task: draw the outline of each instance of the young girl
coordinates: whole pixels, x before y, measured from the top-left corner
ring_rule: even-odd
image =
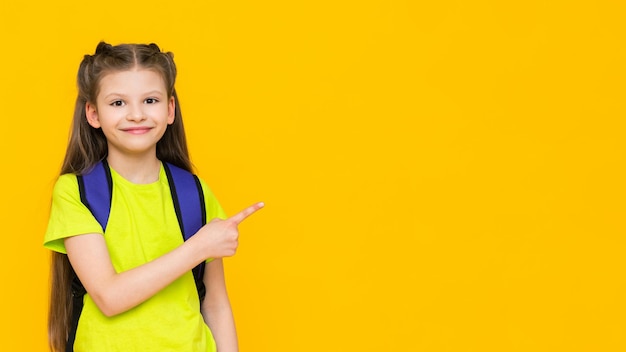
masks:
[[[264,205],[259,202],[228,219],[208,187],[201,180],[207,223],[188,240],[183,242],[163,162],[191,171],[182,118],[175,89],[176,68],[171,53],[161,51],[157,45],[110,45],[101,41],[94,55],[85,55],[78,72],[78,94],[70,139],[60,176],[54,188],[50,218],[43,245],[53,251],[52,282],[49,321],[50,344],[53,351],[177,351],[238,351],[233,317],[225,285],[222,258],[234,255],[238,244],[237,225]],[[88,172],[100,161],[108,163],[112,184],[112,198],[108,222],[104,230],[81,199],[77,177]],[[207,294],[201,304],[191,269],[203,261],[207,261],[203,278]],[[82,310],[72,311],[72,284],[75,274],[87,292],[82,298]],[[72,327],[72,313],[78,318],[76,326]]]

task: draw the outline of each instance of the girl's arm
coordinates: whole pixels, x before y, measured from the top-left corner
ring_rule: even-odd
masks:
[[[118,274],[113,267],[104,238],[101,234],[87,234],[70,237],[64,240],[69,259],[83,285],[100,310],[107,316],[113,316],[130,309],[148,299],[203,260],[200,248],[191,244],[191,238],[181,246],[153,261],[127,271]]]
[[[217,345],[218,352],[238,352],[238,344],[236,330],[230,303],[226,289],[222,259],[216,259],[206,264],[204,279],[204,283],[207,288],[207,292],[201,308],[204,319],[211,330]]]
[[[119,273],[114,270],[104,238],[101,234],[87,234],[70,237],[65,239],[65,245],[70,262],[83,285],[100,310],[107,316],[112,316],[126,311],[143,302],[203,261],[207,258],[220,258],[234,255],[238,244],[238,232],[237,227],[245,218],[261,208],[262,204],[258,203],[225,220],[215,219],[204,226],[193,236],[175,249],[152,261],[127,271]]]

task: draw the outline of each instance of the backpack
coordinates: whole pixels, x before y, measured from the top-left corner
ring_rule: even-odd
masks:
[[[185,241],[195,234],[200,228],[206,224],[206,212],[204,196],[201,184],[197,176],[183,169],[163,161],[163,166],[167,176],[177,220]],[[92,169],[82,175],[77,175],[78,184],[81,202],[88,208],[105,231],[109,217],[113,190],[113,186],[110,169],[107,161],[103,160],[95,165]],[[72,351],[77,327],[83,304],[83,296],[87,292],[74,272],[71,291],[73,297],[72,310],[72,319],[66,351]],[[192,270],[200,302],[205,298],[206,290],[203,280],[205,262],[202,262]]]

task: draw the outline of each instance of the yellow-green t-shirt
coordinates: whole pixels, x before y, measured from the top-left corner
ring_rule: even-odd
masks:
[[[99,352],[110,351],[138,352],[153,351],[186,351],[211,352],[216,350],[214,339],[200,312],[199,301],[193,276],[190,271],[138,306],[116,316],[108,317],[101,313],[87,293],[84,298],[84,306],[79,321],[74,347],[75,351]],[[114,268],[119,273],[152,261],[184,243],[176,216],[166,175],[162,166],[159,180],[150,184],[134,184],[125,179],[112,169],[113,193],[109,219],[104,236]],[[76,176],[71,174],[59,176],[54,188],[50,218],[44,241],[45,247],[65,254],[64,238],[91,233],[103,233],[102,228],[85,205],[81,202]],[[224,212],[208,187],[201,180],[206,206],[207,221],[216,218],[225,218]]]

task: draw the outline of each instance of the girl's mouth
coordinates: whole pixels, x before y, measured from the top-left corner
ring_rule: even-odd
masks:
[[[149,127],[131,127],[133,128],[128,128],[122,129],[122,131],[133,134],[143,134],[148,132],[152,129]]]

